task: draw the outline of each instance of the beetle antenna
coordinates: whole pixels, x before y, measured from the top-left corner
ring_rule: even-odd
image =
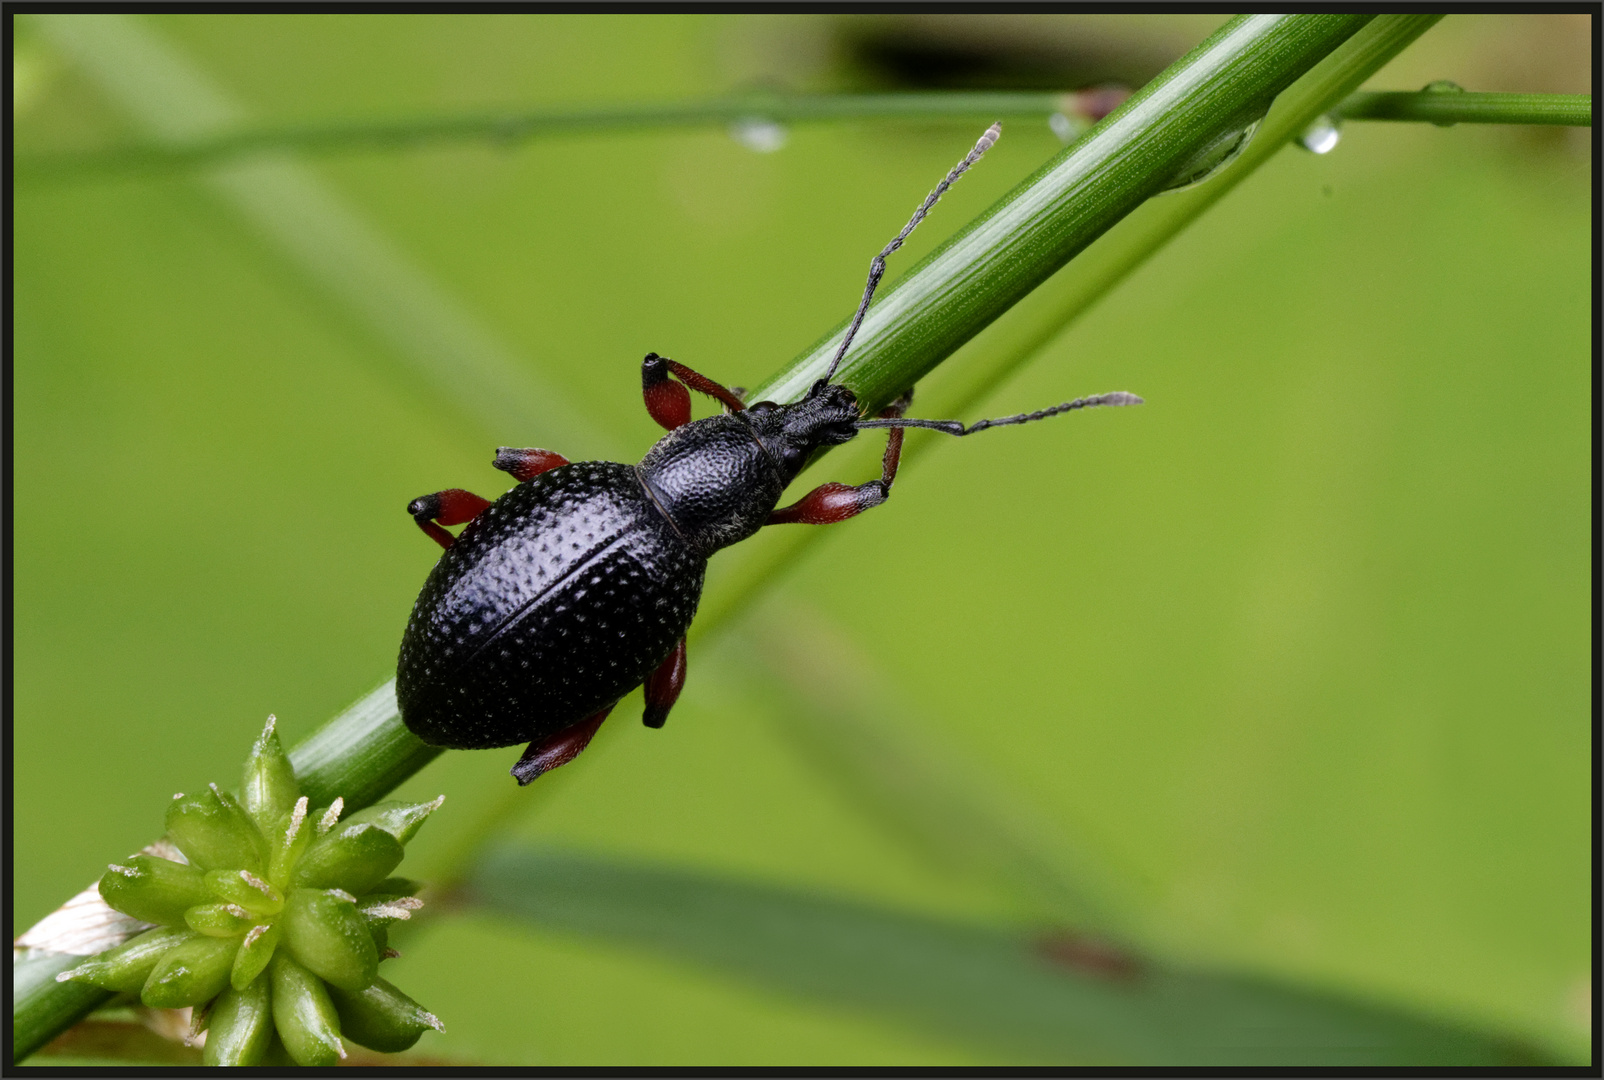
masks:
[[[961,421],[900,418],[861,420],[854,423],[858,429],[879,428],[922,428],[940,431],[955,436],[964,436],[993,427],[1027,423],[1079,409],[1101,406],[1122,406],[1143,404],[1145,400],[1134,394],[1120,391],[1078,399],[1034,412],[978,421],[966,427]]]
[[[824,378],[826,384],[832,379],[866,314],[867,309],[886,267],[886,258],[898,249],[949,187],[983,155],[1001,136],[1001,124],[997,121],[988,128],[965,158],[956,165],[926,198],[903,229],[895,237],[872,261],[867,283],[860,304]]]

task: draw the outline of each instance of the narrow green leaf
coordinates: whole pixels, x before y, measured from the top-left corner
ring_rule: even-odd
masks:
[[[123,945],[99,954],[56,976],[58,981],[74,980],[118,992],[133,992],[142,988],[160,958],[172,947],[194,936],[189,930],[161,927],[139,935]]]
[[[414,1045],[425,1030],[445,1031],[443,1024],[415,1001],[381,978],[365,990],[353,993],[334,988],[329,993],[339,1014],[342,1032],[345,1037],[372,1050],[389,1053],[404,1051]]]
[[[289,812],[301,794],[293,769],[275,730],[276,718],[269,716],[266,726],[247,757],[243,772],[241,798],[244,807],[263,833],[267,833]]]
[[[299,963],[333,985],[352,991],[360,990],[371,984],[377,973],[378,949],[352,897],[339,891],[298,888],[290,891],[281,920],[284,931],[284,944]]]
[[[212,1008],[203,1053],[203,1064],[210,1066],[250,1066],[259,1064],[273,1034],[271,994],[268,977],[258,977],[241,989],[231,987],[223,991]]]
[[[145,1005],[156,1008],[178,1008],[200,1004],[215,996],[227,985],[234,956],[239,944],[238,940],[195,935],[165,951],[151,972],[140,994],[140,999]]]
[[[286,1051],[296,1064],[305,1067],[333,1065],[346,1055],[341,1041],[338,1017],[321,979],[284,954],[282,949],[274,958],[269,968],[274,1025]]]
[[[193,796],[177,795],[167,811],[166,824],[169,837],[193,864],[205,870],[248,868],[257,871],[264,869],[266,844],[259,830],[235,799],[212,784]]]
[[[176,926],[184,925],[184,911],[193,905],[205,903],[212,899],[201,869],[156,856],[140,854],[111,865],[99,884],[100,894],[110,907],[143,921]]]
[[[541,928],[659,952],[777,992],[806,997],[980,1045],[1020,1064],[1307,1066],[1511,1065],[1538,1061],[1535,1053],[1504,1039],[1382,1007],[1258,979],[1130,960],[1126,965],[1053,963],[1050,954],[1074,957],[1074,951],[1046,949],[1014,930],[952,921],[681,870],[611,861],[568,853],[508,848],[491,853],[470,880],[470,895],[486,908]]]

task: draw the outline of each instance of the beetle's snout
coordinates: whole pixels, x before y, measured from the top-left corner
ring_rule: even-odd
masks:
[[[848,441],[856,435],[855,423],[858,418],[856,399],[850,390],[837,384],[811,394],[794,406],[786,418],[785,434],[789,438],[805,446],[834,445]]]

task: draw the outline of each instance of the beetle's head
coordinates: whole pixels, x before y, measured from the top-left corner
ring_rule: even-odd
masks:
[[[845,386],[820,380],[813,384],[806,396],[793,404],[781,405],[766,401],[754,403],[741,413],[780,468],[787,482],[800,472],[815,449],[846,443],[857,435],[858,406],[854,393]]]

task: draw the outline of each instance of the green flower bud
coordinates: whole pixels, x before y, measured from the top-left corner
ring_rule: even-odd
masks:
[[[258,916],[275,914],[283,907],[284,896],[268,882],[247,870],[215,870],[207,873],[204,878],[208,888],[213,894]]]
[[[141,991],[140,1000],[147,1006],[158,1008],[178,1008],[200,1004],[215,996],[227,985],[233,960],[238,944],[237,940],[195,935],[167,950],[155,965]]]
[[[199,933],[213,937],[237,937],[251,929],[256,924],[250,913],[238,905],[219,903],[211,903],[192,907],[185,912],[184,919],[189,928]]]
[[[336,888],[355,894],[364,892],[386,878],[403,859],[404,851],[400,843],[389,833],[371,824],[341,824],[311,845],[302,856],[292,875],[292,884],[306,888]]]
[[[288,813],[301,794],[292,766],[282,747],[275,730],[276,720],[270,715],[262,734],[252,748],[245,764],[241,790],[241,798],[245,809],[264,833],[269,832],[282,816]]]
[[[291,1058],[300,1066],[329,1066],[346,1055],[340,1041],[338,1016],[321,980],[279,950],[268,969],[271,982],[273,1019],[278,1034]]]
[[[202,1062],[209,1066],[247,1066],[259,1064],[274,1032],[269,978],[257,978],[242,989],[229,988],[223,991],[211,1008]]]
[[[425,803],[407,803],[393,800],[376,803],[346,818],[346,825],[373,824],[394,836],[400,843],[405,844],[413,837],[426,819],[443,804],[444,795]]]
[[[298,962],[333,985],[355,992],[370,985],[377,973],[378,951],[352,896],[337,890],[292,889],[280,920],[284,930],[284,943]]]
[[[247,868],[258,871],[264,868],[267,846],[260,832],[236,800],[221,791],[213,784],[196,796],[177,796],[169,807],[166,822],[169,836],[192,863],[204,870]]]
[[[329,992],[340,1018],[342,1035],[360,1045],[382,1052],[398,1052],[408,1049],[415,1044],[423,1032],[431,1028],[444,1032],[444,1027],[438,1019],[381,977],[365,990],[355,993],[334,988]]]
[[[135,992],[143,987],[153,969],[166,951],[176,944],[196,936],[188,930],[162,927],[142,933],[121,946],[96,955],[75,967],[57,975],[57,981],[79,981],[117,992]]]
[[[112,908],[143,921],[176,926],[183,926],[183,913],[188,907],[211,901],[201,870],[157,856],[140,854],[132,857],[119,864],[111,864],[99,884],[100,894]]]
[[[245,935],[235,957],[230,977],[231,984],[237,991],[255,980],[267,966],[275,951],[282,934],[281,926],[277,922],[269,924],[260,924],[251,928]]]
[[[270,853],[268,880],[281,889],[287,888],[294,868],[314,836],[314,829],[307,821],[308,801],[304,796],[297,799],[288,813],[280,817],[268,835]]]

